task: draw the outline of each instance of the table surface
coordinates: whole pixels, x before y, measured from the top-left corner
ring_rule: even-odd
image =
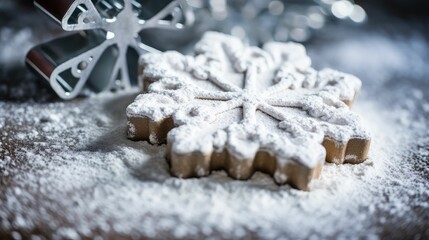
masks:
[[[242,237],[249,238],[323,238],[342,237],[429,238],[429,134],[427,126],[429,118],[429,26],[427,19],[400,19],[377,9],[370,11],[370,22],[363,27],[337,24],[329,27],[306,44],[316,68],[330,67],[354,74],[363,80],[363,88],[356,107],[373,133],[373,143],[369,163],[359,166],[327,166],[321,180],[316,183],[314,192],[302,193],[286,186],[278,187],[264,174],[257,174],[248,182],[232,181],[221,172],[205,179],[178,180],[170,177],[164,157],[166,147],[128,141],[125,136],[125,108],[136,96],[137,90],[117,94],[109,93],[63,102],[56,97],[45,83],[24,66],[23,58],[30,47],[61,33],[57,27],[49,23],[30,7],[11,4],[0,7],[0,237],[76,238],[80,237],[125,238],[199,238],[203,237],[226,238]],[[260,212],[240,205],[237,200],[243,200],[242,195],[261,204]],[[224,216],[216,214],[203,204],[214,204],[220,201],[226,201]],[[241,221],[227,214],[245,209],[249,214],[239,213],[250,221]],[[275,208],[259,199],[270,198],[271,205],[288,208],[269,215]],[[244,231],[238,232],[224,226],[231,226]],[[222,220],[233,221],[228,225],[221,225]],[[256,203],[242,203],[252,206]],[[11,13],[12,8],[19,14]]]

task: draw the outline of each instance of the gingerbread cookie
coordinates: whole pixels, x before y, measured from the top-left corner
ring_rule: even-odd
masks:
[[[370,136],[360,124],[358,116],[351,112],[350,108],[361,86],[361,81],[354,76],[327,69],[319,72],[311,68],[311,62],[303,46],[295,43],[267,43],[262,49],[248,46],[238,39],[221,33],[208,32],[195,47],[195,56],[185,56],[176,52],[170,52],[144,55],[141,59],[141,82],[145,91],[127,109],[129,138],[133,140],[147,140],[154,144],[168,143],[168,158],[173,175],[184,178],[207,176],[211,171],[224,169],[234,179],[249,179],[256,170],[271,174],[277,184],[288,183],[299,189],[307,189],[310,181],[318,177],[325,161],[336,163],[358,163],[366,160],[370,142]]]

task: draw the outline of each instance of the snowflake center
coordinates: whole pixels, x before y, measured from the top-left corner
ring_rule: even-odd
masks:
[[[263,101],[258,94],[254,91],[249,90],[245,89],[244,89],[240,97],[244,103],[255,105],[259,105],[259,103]]]

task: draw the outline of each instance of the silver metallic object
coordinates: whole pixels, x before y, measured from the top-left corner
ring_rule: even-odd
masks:
[[[172,29],[181,29],[193,23],[194,19],[193,13],[185,0],[46,0],[35,0],[35,5],[45,13],[60,24],[65,31],[79,31],[69,35],[35,47],[28,53],[26,61],[28,65],[34,69],[48,81],[56,93],[63,99],[73,99],[86,87],[95,92],[110,90],[128,89],[137,82],[137,68],[138,56],[146,52],[156,52],[157,50],[141,42],[145,37],[144,30],[153,28]]]

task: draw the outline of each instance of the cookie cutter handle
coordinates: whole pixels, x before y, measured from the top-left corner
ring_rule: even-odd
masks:
[[[75,98],[84,87],[88,79],[102,54],[110,42],[104,41],[93,33],[89,32],[82,32],[80,33],[70,34],[61,38],[39,45],[30,50],[26,57],[26,63],[47,81],[60,98],[67,100]],[[94,76],[101,82],[100,85],[108,85],[108,78]]]
[[[33,69],[49,82],[50,85],[60,98],[67,100],[71,99],[76,97],[82,89],[85,83],[84,81],[78,81],[76,85],[72,87],[72,85],[68,79],[62,77],[58,72],[58,63],[54,62],[50,58],[40,47],[36,47],[31,50],[28,54],[26,58],[26,63]]]

